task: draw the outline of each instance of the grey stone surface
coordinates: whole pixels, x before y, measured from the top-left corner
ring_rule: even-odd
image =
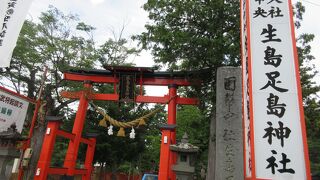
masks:
[[[215,176],[214,180],[239,180],[244,179],[243,168],[243,149],[242,116],[242,89],[241,68],[233,67],[223,67],[218,69],[217,76],[217,85],[216,118],[216,147]]]
[[[176,179],[179,180],[193,180],[193,175],[195,171],[195,156],[199,149],[198,147],[193,145],[188,142],[188,136],[186,132],[185,133],[182,138],[180,143],[176,144],[170,145],[170,150],[176,152],[177,154],[177,159],[176,164],[172,165],[171,168],[176,174]]]
[[[216,149],[216,118],[213,116],[210,122],[210,129],[209,144],[208,151],[209,149],[208,155],[208,159],[207,170],[206,177],[205,175],[206,180],[214,180],[215,174],[215,167]]]
[[[14,158],[18,158],[20,156],[20,152],[16,147],[17,141],[19,141],[24,140],[24,139],[18,131],[17,133],[16,124],[14,123],[12,124],[11,124],[9,128],[5,131],[0,132],[0,180],[5,180],[9,179],[11,172]]]
[[[11,172],[10,170],[8,174],[8,169],[12,170],[12,163],[14,158],[18,158],[20,156],[20,152],[14,147],[0,147],[0,178],[1,180],[5,180],[9,179]]]

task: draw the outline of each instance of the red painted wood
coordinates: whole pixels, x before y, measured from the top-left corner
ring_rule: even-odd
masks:
[[[136,97],[135,102],[142,103],[157,103],[166,104],[171,99],[167,95],[162,97],[158,96],[145,96],[139,95],[137,96]],[[88,99],[93,100],[97,100],[114,101],[118,101],[119,97],[119,95],[117,94],[98,94],[92,93],[88,98]],[[177,97],[176,104],[187,105],[195,105],[199,104],[199,100],[195,98],[191,98]],[[63,91],[60,93],[62,97],[66,98],[75,99],[79,99],[81,95],[82,91],[77,92],[73,92]]]
[[[159,177],[159,179],[168,179],[168,178],[172,179],[176,179],[176,177],[175,173],[171,170],[171,166],[175,164],[176,160],[176,154],[170,151],[170,145],[176,143],[176,134],[175,130],[170,130],[162,129],[162,138],[160,154]],[[167,121],[169,125],[175,125],[176,123],[176,115],[177,95],[177,88],[174,84],[174,86],[169,87],[169,95],[166,99],[170,100],[168,104],[168,121]],[[167,142],[166,144],[164,140],[165,136],[167,138]]]
[[[176,115],[177,97],[177,88],[176,86],[172,86],[170,87],[169,88],[169,96],[171,100],[168,105],[168,124],[176,125]],[[172,170],[171,168],[176,162],[176,153],[169,151],[169,162],[168,166],[169,176],[172,180],[176,179],[176,175],[175,174]],[[170,144],[176,144],[176,132],[174,129],[170,134]]]
[[[80,91],[78,92],[61,92],[62,97],[76,99],[80,99],[80,102],[72,133],[75,134],[74,140],[70,141],[64,165],[68,169],[67,174],[70,175],[74,175],[78,171],[74,168],[80,142],[87,143],[88,146],[85,165],[88,173],[83,175],[83,179],[89,179],[89,174],[91,174],[92,169],[92,164],[89,163],[91,158],[93,159],[93,157],[95,142],[94,145],[81,137],[82,127],[83,129],[84,119],[88,104],[88,100],[102,100],[117,101],[119,100],[119,96],[116,91],[112,94],[104,94],[90,93],[87,91]],[[202,81],[190,81],[184,78],[176,79],[171,77],[165,78],[145,78],[141,77],[137,80],[137,84],[140,84],[140,90],[144,84],[145,85],[170,86],[169,91],[169,95],[165,95],[164,97],[138,95],[135,100],[136,102],[168,104],[168,124],[175,125],[176,123],[176,104],[195,105],[199,103],[198,99],[194,98],[185,98],[177,96],[177,86],[182,86],[199,85]],[[175,179],[175,174],[171,169],[171,165],[175,164],[176,160],[176,155],[170,152],[169,145],[176,143],[176,131],[162,130],[162,138],[159,171],[159,179]],[[116,76],[96,75],[87,75],[68,73],[64,73],[65,80],[82,81],[88,80],[94,83],[110,83],[115,85],[120,81]],[[167,137],[167,143],[164,143],[164,137]],[[91,87],[87,85],[87,89]],[[170,85],[174,84],[174,86]]]
[[[117,83],[118,81],[119,80],[113,77],[107,76],[99,76],[95,75],[89,76],[91,75],[85,75],[69,73],[65,72],[67,73],[64,73],[64,78],[65,80],[82,81],[80,82],[87,81],[91,81],[97,83]]]
[[[167,86],[171,84],[175,84],[179,86],[183,86],[200,85],[201,81],[192,81],[192,82],[187,79],[181,78],[177,79],[171,78],[156,78],[158,77],[150,78],[143,78],[142,76],[142,79],[137,79],[137,84],[143,83],[141,84],[146,85],[163,86]],[[91,81],[95,83],[118,83],[120,80],[116,77],[101,75],[89,75],[75,74],[66,72],[65,74],[64,72],[64,79],[66,80],[79,81],[83,82],[88,80]]]
[[[105,100],[114,101],[118,101],[119,99],[119,95],[117,94],[92,94],[92,97],[90,97],[94,100]]]
[[[136,97],[136,102],[143,103],[141,102],[148,103],[159,103],[164,104],[168,102],[169,101],[169,97],[167,96],[162,97],[156,96],[145,96],[139,95],[137,96]]]
[[[30,103],[31,103],[35,104],[36,102],[36,100],[35,99],[31,99],[31,98],[25,96],[11,90],[4,87],[0,86],[0,90],[10,94],[17,97],[25,100],[29,102]]]
[[[199,100],[196,98],[189,98],[177,97],[176,100],[176,104],[185,105],[197,105],[199,104]]]
[[[65,158],[64,165],[65,168],[68,168],[68,173],[66,174],[70,176],[75,174],[75,169],[76,163],[81,137],[82,132],[85,120],[85,118],[88,106],[88,100],[86,97],[86,92],[82,91],[80,98],[80,100],[78,110],[76,115],[72,132],[75,136],[74,140],[70,140],[68,147],[67,153]],[[83,85],[85,89],[89,89],[91,88],[91,84],[87,83]]]
[[[184,86],[199,85],[201,81],[199,81],[192,83],[188,80],[187,79],[183,79],[165,78],[142,78],[142,84],[145,85],[163,86],[167,86],[173,84],[175,84],[179,86]]]
[[[160,180],[164,180],[168,179],[169,175],[169,170],[170,156],[169,158],[170,152],[170,148],[169,150],[170,142],[170,130],[162,130],[162,137],[160,153],[160,159],[159,166],[158,179]],[[164,138],[167,137],[167,143],[164,142]]]
[[[91,145],[93,145],[93,141],[89,139],[83,138],[82,139],[81,137],[80,142],[85,144],[93,146]]]
[[[57,132],[57,136],[58,135],[71,140],[74,140],[75,136],[74,134],[66,132],[62,130],[58,130]]]
[[[105,94],[93,93],[88,96],[88,99],[97,100],[115,101],[118,101],[119,99],[119,95],[117,94]],[[82,91],[72,92],[67,91],[64,91],[60,92],[60,95],[65,98],[74,99],[79,99],[82,93]]]
[[[87,170],[85,169],[75,169],[74,172],[76,173],[73,173],[77,175],[81,174],[82,174],[82,175],[87,173]]]
[[[74,92],[68,91],[61,91],[60,94],[63,98],[75,99],[79,99],[81,95],[83,92],[81,91]]]
[[[48,173],[49,174],[58,174],[63,175],[67,173],[67,168],[49,168]]]
[[[84,162],[84,167],[87,171],[88,172],[84,175],[82,177],[83,180],[90,180],[91,178],[91,174],[93,170],[93,166],[92,164],[94,156],[95,147],[96,143],[96,139],[95,138],[91,138],[89,139],[90,143],[87,147],[85,163]]]
[[[44,138],[42,147],[39,160],[37,166],[37,171],[39,168],[40,173],[39,175],[35,175],[34,178],[34,180],[43,180],[47,179],[47,177],[49,170],[50,163],[54,147],[55,141],[57,134],[57,130],[59,129],[60,123],[61,122],[52,121],[54,122],[48,122],[47,129],[50,128],[50,133],[48,134],[46,133]]]

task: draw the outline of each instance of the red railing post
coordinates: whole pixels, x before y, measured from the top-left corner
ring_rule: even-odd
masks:
[[[83,180],[89,180],[91,179],[91,175],[93,170],[93,166],[92,161],[93,163],[94,154],[96,143],[96,138],[94,138],[98,135],[95,135],[97,134],[93,135],[89,138],[90,144],[88,144],[86,153],[86,157],[84,165],[84,167],[87,171],[88,172],[84,175],[82,177]]]
[[[161,144],[160,155],[159,169],[158,178],[160,180],[167,180],[169,177],[169,168],[171,168],[170,163],[170,146],[171,142],[170,137],[171,134],[174,130],[176,126],[175,125],[171,125],[165,124],[166,125],[161,125],[160,127],[162,134]]]
[[[74,124],[72,132],[75,136],[74,140],[70,140],[64,163],[64,168],[68,168],[67,175],[71,176],[75,174],[75,169],[76,163],[79,147],[80,142],[86,114],[88,106],[88,97],[90,93],[91,89],[91,82],[89,81],[85,81],[84,84],[84,89],[81,93],[80,98],[78,109],[74,122]]]
[[[62,117],[47,116],[46,118],[48,122],[47,128],[45,134],[39,160],[37,166],[36,172],[34,178],[34,180],[46,180],[47,178],[49,168],[52,155],[56,138],[57,134],[62,118]]]

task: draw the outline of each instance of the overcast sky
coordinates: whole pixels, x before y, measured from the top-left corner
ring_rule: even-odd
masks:
[[[29,11],[27,18],[30,19],[36,20],[40,13],[47,10],[49,5],[53,5],[65,13],[77,13],[82,21],[97,28],[95,32],[95,40],[102,41],[112,37],[112,30],[118,33],[123,25],[125,25],[125,30],[124,34],[127,38],[131,35],[137,34],[144,31],[144,25],[148,20],[147,13],[140,7],[148,0],[34,0],[34,1]],[[312,53],[316,58],[314,62],[320,71],[320,25],[319,21],[320,13],[320,0],[293,0],[293,2],[300,1],[306,6],[306,12],[302,24],[302,28],[295,33],[311,33],[315,34],[315,39],[312,44]],[[130,60],[135,62],[139,66],[153,66],[152,56],[148,53],[144,51],[140,56]],[[320,74],[316,78],[318,83],[320,81]]]
[[[123,33],[125,39],[130,37],[130,36],[138,34],[145,31],[144,25],[148,20],[148,14],[142,9],[142,5],[148,0],[34,0],[29,11],[27,18],[36,21],[41,12],[46,11],[49,5],[52,5],[60,10],[65,14],[70,13],[77,14],[82,21],[96,28],[94,35],[95,40],[101,43],[109,38],[113,38],[112,30],[118,35],[119,35],[121,28],[125,25],[125,29]],[[151,54],[145,51],[143,51],[138,57],[132,57],[127,61],[134,62],[137,66],[150,67],[154,64]],[[152,96],[161,96],[168,93],[168,87],[162,87],[146,86],[147,95]]]
[[[27,18],[36,21],[41,12],[46,11],[49,5],[52,5],[60,10],[66,14],[70,13],[79,15],[80,20],[96,28],[94,32],[94,38],[98,43],[102,43],[109,38],[113,38],[112,32],[115,32],[116,35],[119,35],[122,27],[125,26],[123,37],[128,39],[132,35],[138,34],[144,31],[144,25],[148,19],[148,15],[141,7],[147,0],[34,0],[29,11]],[[142,52],[142,54],[138,57],[133,57],[128,61],[133,61],[139,66],[152,66],[153,64],[152,58],[150,54],[146,52]]]
[[[315,39],[314,40],[311,44],[312,48],[312,55],[314,55],[316,59],[312,61],[316,66],[317,70],[320,71],[320,25],[319,21],[320,15],[320,0],[293,0],[293,3],[299,1],[306,7],[306,11],[303,17],[302,26],[297,32],[296,30],[296,34],[305,33],[310,33],[315,35]],[[318,74],[316,78],[317,83],[320,84],[320,74]],[[320,95],[319,92],[318,95]]]

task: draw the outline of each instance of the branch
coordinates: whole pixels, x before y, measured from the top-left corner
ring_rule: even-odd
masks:
[[[59,106],[54,109],[55,112],[59,112],[62,108],[66,107],[67,105],[76,101],[75,99],[72,99],[65,101],[60,104]]]

